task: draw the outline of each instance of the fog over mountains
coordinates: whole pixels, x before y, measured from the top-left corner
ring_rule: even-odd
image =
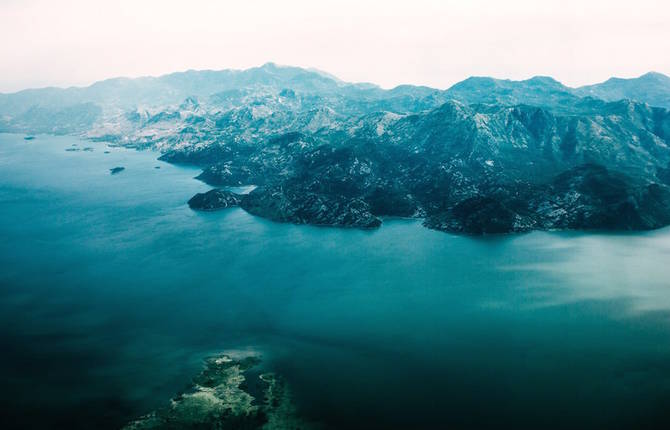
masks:
[[[428,227],[448,231],[479,234],[545,229],[651,229],[670,224],[670,78],[653,72],[634,79],[611,79],[600,84],[571,89],[549,77],[535,77],[521,82],[474,76],[445,90],[406,85],[386,90],[371,84],[349,84],[320,71],[268,64],[243,71],[189,71],[151,78],[105,80],[84,88],[47,88],[0,95],[0,132],[75,134],[116,144],[161,150],[166,161],[199,165],[204,170],[199,178],[215,187],[258,185],[249,195],[238,196],[222,189],[192,200],[194,208],[211,210],[237,204],[249,212],[278,221],[369,228],[379,226],[384,216],[419,217]]]

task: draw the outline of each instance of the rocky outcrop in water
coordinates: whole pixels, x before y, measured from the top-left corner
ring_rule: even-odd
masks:
[[[220,355],[206,360],[206,368],[193,379],[192,385],[183,393],[178,395],[165,406],[142,417],[126,425],[123,430],[178,429],[253,429],[276,430],[317,428],[317,426],[301,418],[298,414],[289,389],[282,377],[271,372],[263,372],[254,376],[251,371],[262,365],[260,359],[254,356],[235,357],[231,355]],[[257,388],[252,391],[261,393],[260,398],[255,398],[250,389],[252,385]]]
[[[188,202],[189,207],[196,210],[211,211],[223,209],[239,205],[241,198],[240,196],[227,190],[214,189],[204,193],[199,193],[192,197]]]

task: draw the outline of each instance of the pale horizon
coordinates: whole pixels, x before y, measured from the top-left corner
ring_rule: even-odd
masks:
[[[632,9],[629,2],[598,0],[585,5],[575,0],[538,2],[527,1],[499,2],[480,0],[467,2],[420,0],[407,5],[397,2],[321,2],[291,1],[278,4],[262,0],[243,5],[198,0],[187,3],[147,1],[135,3],[125,0],[119,2],[70,0],[53,4],[45,0],[0,1],[0,35],[6,42],[0,48],[0,92],[9,93],[31,88],[85,86],[107,78],[156,76],[188,70],[246,69],[268,63],[322,70],[347,82],[368,82],[387,88],[408,84],[444,89],[471,76],[488,76],[501,79],[521,80],[536,76],[549,76],[570,87],[595,84],[613,77],[632,78],[653,71],[670,76],[670,58],[662,53],[670,51],[670,6],[661,1],[641,0]]]
[[[168,75],[178,73],[183,73],[193,71],[197,72],[214,71],[214,72],[227,70],[242,71],[264,66],[269,63],[272,63],[279,67],[299,67],[305,70],[319,72],[330,76],[336,79],[349,84],[371,84],[376,85],[384,89],[391,89],[398,86],[407,85],[422,86],[439,90],[447,90],[452,86],[469,78],[491,78],[501,80],[521,81],[538,77],[548,77],[556,79],[559,82],[569,88],[577,88],[601,83],[611,78],[628,79],[634,79],[650,73],[659,73],[668,76],[667,74],[653,70],[648,71],[634,76],[611,76],[601,81],[587,83],[577,86],[571,86],[550,75],[534,75],[523,78],[513,79],[501,76],[481,75],[474,75],[466,76],[445,87],[439,87],[423,84],[418,84],[410,82],[402,82],[392,86],[383,86],[373,81],[349,81],[342,79],[338,76],[325,70],[307,66],[297,66],[290,64],[281,64],[271,61],[242,69],[238,68],[208,69],[189,69],[177,70],[157,75],[117,76],[112,76],[96,80],[88,83],[71,85],[53,85],[21,88],[13,91],[0,92],[0,94],[11,94],[23,91],[36,90],[48,88],[68,89],[71,88],[85,88],[99,82],[117,79],[129,79],[158,78]]]

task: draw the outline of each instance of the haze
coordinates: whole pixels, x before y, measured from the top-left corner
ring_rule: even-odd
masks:
[[[267,62],[317,68],[334,74],[345,81],[367,81],[390,87],[407,82],[443,88],[474,74],[521,80],[536,75],[551,75],[571,87],[602,81],[612,76],[633,77],[652,70],[670,75],[670,3],[661,0],[615,1],[485,1],[447,1],[415,0],[411,2],[376,1],[260,1],[232,2],[193,0],[186,2],[148,1],[89,1],[0,0],[0,92],[10,92],[31,87],[85,85],[108,77],[154,75],[189,69],[249,68]]]

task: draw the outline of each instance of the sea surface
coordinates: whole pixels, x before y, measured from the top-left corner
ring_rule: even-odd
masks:
[[[201,370],[203,357],[226,350],[246,350],[263,355],[265,365],[285,376],[302,414],[331,428],[536,428],[670,428],[670,229],[639,233],[535,233],[481,238],[457,236],[429,230],[414,220],[386,220],[380,230],[368,231],[279,224],[249,215],[239,208],[210,213],[192,212],[185,201],[210,187],[194,179],[199,169],[161,163],[156,152],[119,148],[69,137],[40,136],[28,142],[23,135],[0,134],[0,425],[4,428],[115,428],[165,403]],[[109,169],[118,166],[126,169],[112,176]]]

